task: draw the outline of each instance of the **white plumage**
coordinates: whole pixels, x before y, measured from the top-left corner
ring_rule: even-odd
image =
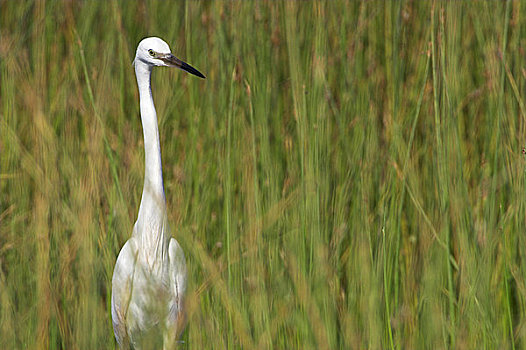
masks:
[[[145,174],[143,192],[137,219],[131,237],[124,245],[118,256],[113,275],[111,307],[114,332],[119,346],[123,349],[159,348],[161,343],[163,348],[172,348],[183,325],[183,299],[186,287],[186,265],[184,253],[176,240],[171,237],[167,221],[157,117],[151,90],[151,74],[154,66],[176,67],[203,78],[202,74],[194,68],[174,56],[166,42],[159,38],[151,37],[142,40],[138,46],[134,63],[140,98],[140,111],[144,136],[145,158]]]

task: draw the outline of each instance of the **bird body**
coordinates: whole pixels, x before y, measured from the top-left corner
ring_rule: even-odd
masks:
[[[158,38],[146,38],[139,43],[134,63],[140,99],[140,110],[144,136],[145,158],[145,175],[142,196],[137,219],[130,239],[125,243],[118,256],[113,275],[111,304],[114,333],[120,347],[140,349],[146,347],[157,348],[155,344],[161,341],[164,348],[171,348],[175,343],[177,335],[183,324],[183,300],[186,287],[186,265],[184,253],[177,241],[171,237],[167,220],[166,204],[164,191],[157,115],[153,101],[151,86],[151,73],[155,66],[177,67],[203,78],[205,77],[194,68],[172,55],[168,44]]]

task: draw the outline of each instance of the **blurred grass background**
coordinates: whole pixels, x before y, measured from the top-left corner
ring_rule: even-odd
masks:
[[[132,63],[137,43],[145,36],[160,36],[170,44],[173,52],[208,76],[204,81],[176,70],[155,69],[152,88],[158,112],[166,193],[172,231],[186,252],[189,275],[185,348],[302,349],[465,349],[526,348],[526,268],[525,107],[526,4],[522,1],[434,1],[220,2],[14,1],[0,0],[0,349],[110,349],[115,347],[110,314],[111,277],[118,252],[131,233],[140,201],[144,158],[136,83]]]

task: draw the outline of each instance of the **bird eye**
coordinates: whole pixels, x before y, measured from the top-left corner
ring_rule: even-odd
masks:
[[[151,49],[149,49],[148,52],[150,55],[151,56],[153,57],[155,54],[153,50]]]

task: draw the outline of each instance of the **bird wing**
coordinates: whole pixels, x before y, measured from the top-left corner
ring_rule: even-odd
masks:
[[[112,282],[112,289],[111,308],[113,328],[116,339],[121,348],[129,348],[129,339],[126,322],[126,316],[131,296],[136,259],[136,250],[131,239],[125,243],[118,256],[113,275]]]
[[[175,239],[171,238],[169,245],[170,278],[171,286],[173,289],[173,294],[175,298],[170,306],[170,321],[177,330],[182,330],[184,323],[184,315],[182,311],[185,291],[186,291],[187,276],[187,272],[185,256],[183,250]]]

